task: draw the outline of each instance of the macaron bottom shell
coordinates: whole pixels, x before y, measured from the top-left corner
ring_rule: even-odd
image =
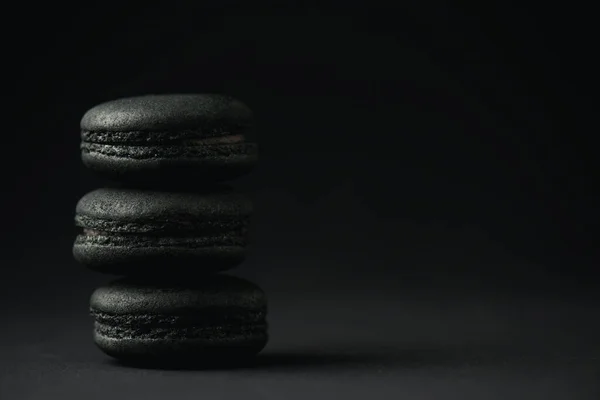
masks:
[[[191,248],[163,247],[142,247],[138,248],[123,246],[98,246],[76,243],[73,247],[73,255],[78,262],[91,270],[102,273],[114,275],[180,275],[184,273],[210,274],[229,270],[241,264],[245,260],[247,249],[243,247],[232,246],[228,247],[224,246]]]
[[[264,349],[268,341],[268,335],[266,330],[252,335],[241,335],[219,338],[214,336],[203,338],[149,339],[132,337],[124,338],[112,338],[104,335],[94,330],[93,338],[97,347],[107,355],[122,362],[141,365],[169,366],[202,365],[210,366],[219,364],[232,365],[249,361]]]
[[[164,149],[157,146],[152,154],[147,154],[142,157],[137,156],[133,153],[109,153],[105,154],[95,151],[82,151],[82,162],[90,170],[98,176],[121,182],[127,182],[131,187],[146,186],[154,188],[161,187],[168,187],[176,182],[185,183],[189,188],[197,184],[217,183],[232,180],[250,173],[254,168],[257,162],[257,146],[248,143],[243,145],[227,146],[216,146],[201,156],[183,153],[177,157],[163,155]]]

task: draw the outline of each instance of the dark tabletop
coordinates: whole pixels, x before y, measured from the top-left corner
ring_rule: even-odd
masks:
[[[261,284],[270,295],[271,340],[254,367],[212,370],[172,370],[134,369],[116,364],[94,347],[91,338],[91,322],[87,314],[87,298],[93,287],[107,278],[81,271],[75,287],[74,281],[63,286],[36,284],[40,293],[31,297],[17,287],[4,289],[3,296],[14,298],[14,303],[4,302],[0,349],[0,398],[5,399],[166,399],[225,399],[242,397],[246,399],[421,399],[600,399],[600,338],[598,302],[593,290],[563,290],[560,286],[517,289],[513,286],[491,288],[444,285],[392,284],[359,288],[320,288],[303,284],[294,288],[290,280],[281,285],[265,278]]]

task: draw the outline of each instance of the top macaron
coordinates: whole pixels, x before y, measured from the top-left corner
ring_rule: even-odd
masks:
[[[171,183],[195,180],[198,184],[231,180],[246,174],[253,168],[257,160],[257,145],[246,141],[246,135],[252,128],[253,112],[241,102],[228,96],[213,94],[171,94],[167,95],[150,95],[120,99],[100,104],[87,111],[81,121],[81,142],[82,161],[88,168],[114,180],[145,184]]]

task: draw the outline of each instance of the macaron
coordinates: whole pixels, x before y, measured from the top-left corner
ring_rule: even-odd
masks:
[[[84,230],[75,239],[73,254],[76,260],[93,270],[116,275],[186,273],[212,273],[232,268],[244,261],[246,255],[249,221],[252,211],[252,202],[248,197],[222,186],[218,191],[204,192],[170,192],[135,189],[105,188],[92,191],[81,198],[76,207],[75,224]]]
[[[256,355],[264,348],[268,341],[267,322],[267,301],[264,293],[257,285],[242,279],[222,274],[218,274],[204,280],[182,284],[175,281],[163,280],[159,283],[126,278],[115,281],[95,290],[90,299],[90,311],[94,321],[94,341],[101,350],[110,356],[126,361],[170,361],[198,363],[242,359]]]
[[[160,184],[184,183],[188,186],[198,183],[223,181],[237,178],[249,172],[257,162],[257,145],[247,141],[247,135],[253,128],[253,113],[245,104],[231,97],[215,94],[165,94],[124,98],[99,104],[85,113],[80,124],[82,161],[89,169],[114,180],[142,185],[150,183],[155,187]]]

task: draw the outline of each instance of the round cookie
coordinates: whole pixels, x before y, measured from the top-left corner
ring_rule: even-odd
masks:
[[[264,348],[268,340],[266,315],[267,303],[264,292],[257,286],[245,280],[222,274],[218,274],[194,283],[181,284],[174,281],[164,280],[160,283],[127,278],[115,281],[94,291],[90,303],[90,312],[94,319],[94,341],[101,350],[112,357],[127,361],[167,361],[204,363],[243,359],[257,354]]]
[[[147,184],[151,185],[198,182],[214,182],[237,178],[249,172],[257,162],[257,144],[246,142],[246,134],[251,130],[253,116],[251,110],[239,101],[227,96],[212,94],[171,94],[167,95],[150,95],[118,99],[97,105],[86,112],[81,121],[81,141],[82,161],[90,169],[112,179],[142,185]]]
[[[189,272],[206,274],[225,270],[235,267],[245,259],[247,244],[249,219],[252,212],[252,201],[244,195],[221,188],[219,192],[201,193],[179,192],[173,193],[134,189],[103,188],[90,192],[81,198],[77,205],[75,219],[76,225],[83,228],[83,232],[77,236],[73,248],[73,253],[76,260],[93,270],[119,275],[142,274],[178,274]]]

